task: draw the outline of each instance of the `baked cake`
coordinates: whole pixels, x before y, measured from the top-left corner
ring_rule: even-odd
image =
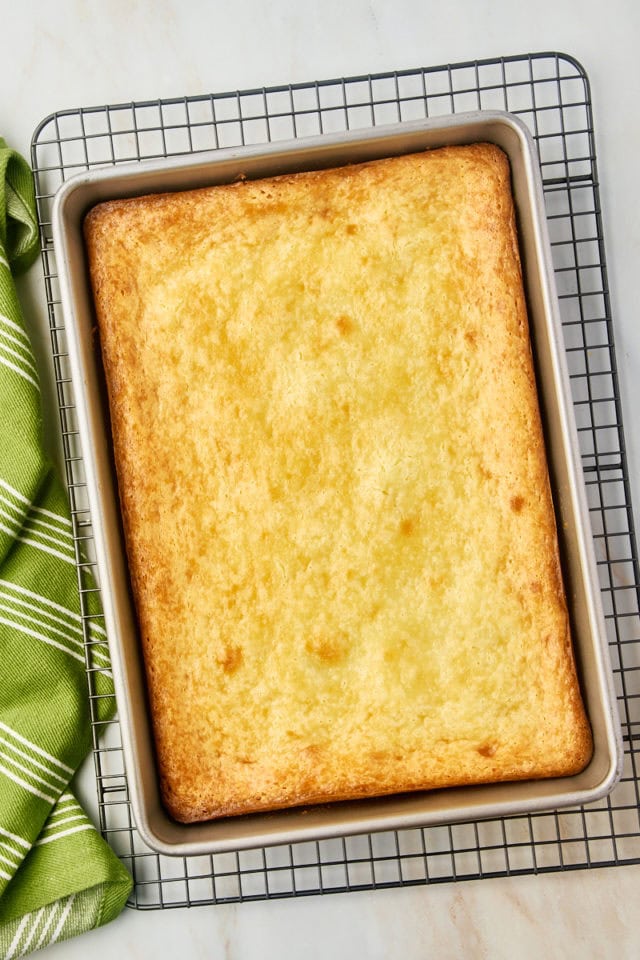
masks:
[[[476,143],[337,168],[100,204],[85,219],[86,240],[107,386],[127,554],[147,675],[163,797],[169,812],[182,821],[455,785],[568,775],[583,769],[591,754],[591,738],[575,670],[528,330],[507,157],[497,146]]]

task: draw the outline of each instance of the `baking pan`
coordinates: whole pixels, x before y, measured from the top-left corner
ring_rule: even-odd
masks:
[[[136,826],[147,846],[166,855],[194,855],[354,834],[530,813],[593,802],[610,792],[620,775],[622,760],[621,740],[575,424],[565,359],[535,145],[526,127],[509,113],[479,112],[299,140],[229,149],[172,159],[111,167],[80,174],[63,185],[55,198],[52,226],[89,502],[105,620],[111,649],[126,768]],[[483,141],[498,144],[509,156],[535,363],[568,602],[581,687],[594,738],[594,756],[585,770],[571,777],[446,789],[227,818],[195,825],[174,822],[162,807],[155,764],[152,732],[147,709],[144,670],[130,593],[108,426],[108,417],[82,233],[83,217],[92,206],[105,200],[197,187],[376,159],[440,146]]]

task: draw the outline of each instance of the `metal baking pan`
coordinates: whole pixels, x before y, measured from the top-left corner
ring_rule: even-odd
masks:
[[[533,139],[520,120],[504,112],[482,112],[258,146],[229,149],[173,159],[104,168],[78,175],[61,186],[53,207],[53,233],[95,546],[97,566],[112,657],[127,774],[137,829],[149,847],[163,854],[193,855],[337,836],[507,816],[580,805],[600,798],[610,791],[620,775],[622,759],[621,740],[580,459],[551,262],[540,174]],[[82,218],[92,206],[104,200],[176,190],[363,161],[447,145],[489,141],[501,146],[510,159],[533,347],[577,662],[585,703],[594,736],[594,755],[586,770],[572,777],[439,790],[222,819],[206,823],[183,825],[172,820],[163,809],[159,793],[151,727],[146,704],[145,679],[127,573],[100,360],[93,332],[94,317],[82,235]]]

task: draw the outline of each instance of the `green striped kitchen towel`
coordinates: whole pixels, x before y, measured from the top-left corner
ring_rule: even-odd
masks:
[[[33,180],[27,163],[0,138],[0,960],[8,960],[106,923],[121,912],[133,884],[122,864],[92,825],[69,789],[69,782],[91,745],[90,714],[75,550],[67,496],[43,451],[40,393],[34,359],[22,319],[12,275],[27,269],[39,252]],[[113,714],[114,700],[107,646],[99,617],[88,618],[99,718],[106,721]]]

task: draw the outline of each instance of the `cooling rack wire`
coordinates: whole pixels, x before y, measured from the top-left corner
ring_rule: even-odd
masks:
[[[640,863],[638,756],[640,729],[640,585],[627,470],[607,280],[589,82],[581,66],[565,54],[539,53],[466,63],[218,94],[63,110],[44,119],[33,135],[32,152],[42,239],[42,256],[65,469],[71,502],[82,595],[84,566],[91,567],[92,526],[85,495],[85,476],[78,435],[51,231],[51,209],[55,191],[71,174],[101,166],[477,110],[507,110],[519,116],[532,131],[539,153],[561,315],[624,743],[624,774],[609,798],[588,806],[557,812],[302,843],[216,855],[179,858],[161,856],[148,849],[138,835],[132,815],[117,719],[99,740],[94,723],[94,756],[100,830],[135,876],[131,907],[146,909],[297,896]],[[90,646],[87,642],[87,675],[94,706]]]

